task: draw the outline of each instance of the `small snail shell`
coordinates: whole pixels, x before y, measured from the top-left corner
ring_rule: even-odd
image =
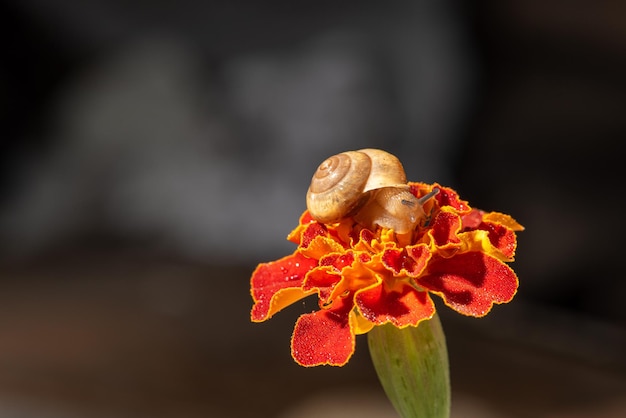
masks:
[[[360,225],[373,229],[378,226],[394,229],[398,233],[407,233],[414,229],[425,215],[419,200],[410,193],[403,167],[396,157],[384,151],[375,149],[363,149],[358,151],[350,151],[335,155],[322,162],[313,176],[307,195],[307,209],[314,219],[323,223],[333,223],[351,215]]]

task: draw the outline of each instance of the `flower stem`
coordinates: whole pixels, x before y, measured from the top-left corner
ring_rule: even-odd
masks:
[[[391,324],[374,327],[368,334],[368,342],[372,360],[380,381],[388,397],[402,418],[448,418],[450,414],[450,392],[449,367],[445,336],[438,315],[436,314],[429,320],[422,321],[417,327],[408,327],[400,329]]]

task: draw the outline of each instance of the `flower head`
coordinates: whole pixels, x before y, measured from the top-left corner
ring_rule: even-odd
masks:
[[[287,306],[309,295],[318,294],[319,310],[301,315],[296,323],[291,342],[291,353],[296,362],[304,366],[329,365],[341,366],[347,363],[355,349],[355,335],[366,333],[375,326],[390,323],[399,328],[414,326],[436,314],[431,294],[441,297],[446,305],[464,315],[482,317],[490,311],[493,305],[511,301],[518,288],[518,277],[506,263],[512,261],[516,247],[516,232],[524,228],[507,214],[474,209],[453,190],[436,184],[408,183],[410,193],[419,200],[426,215],[414,229],[401,235],[386,227],[366,227],[349,216],[328,224],[318,222],[305,210],[297,226],[287,238],[298,245],[294,253],[279,260],[259,265],[251,276],[251,293],[254,303],[251,313],[252,322],[265,321]]]

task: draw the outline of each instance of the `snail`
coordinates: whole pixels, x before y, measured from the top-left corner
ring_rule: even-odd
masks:
[[[351,216],[357,223],[367,228],[374,229],[378,226],[393,229],[396,233],[403,234],[413,231],[426,216],[422,204],[437,193],[438,189],[419,199],[410,192],[403,166],[397,157],[384,151],[376,149],[362,149],[357,151],[348,151],[330,157],[321,163],[313,176],[306,196],[307,208],[312,218],[321,223],[334,223]]]

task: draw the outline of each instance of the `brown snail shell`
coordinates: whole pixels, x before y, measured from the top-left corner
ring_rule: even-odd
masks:
[[[350,215],[357,223],[374,230],[377,226],[393,229],[398,233],[407,233],[414,229],[425,215],[419,200],[410,193],[404,169],[398,158],[384,151],[376,149],[361,149],[363,150],[345,152],[332,156],[320,164],[312,179],[307,195],[307,208],[313,219],[323,223],[335,223]]]

